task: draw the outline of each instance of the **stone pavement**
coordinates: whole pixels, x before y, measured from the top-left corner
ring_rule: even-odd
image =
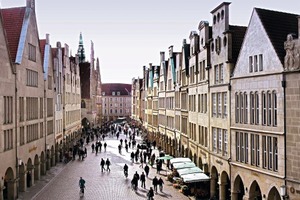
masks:
[[[108,145],[106,152],[98,153],[98,156],[91,152],[91,144],[87,145],[88,155],[83,162],[77,159],[66,164],[59,163],[48,171],[46,176],[44,176],[30,188],[25,192],[19,194],[19,200],[25,200],[29,199],[40,200],[67,200],[82,199],[91,200],[95,199],[114,200],[132,200],[147,199],[146,195],[150,186],[152,187],[152,178],[155,176],[161,176],[165,182],[163,192],[158,192],[154,197],[155,200],[171,199],[174,200],[184,200],[189,198],[180,193],[178,190],[173,188],[172,184],[165,179],[166,172],[164,170],[160,175],[156,174],[156,169],[151,167],[149,177],[146,181],[146,189],[139,187],[137,192],[132,191],[130,182],[134,174],[137,170],[140,175],[143,169],[139,167],[140,163],[131,163],[130,158],[131,148],[128,154],[123,147],[121,156],[118,152],[118,147],[119,141],[115,138],[107,138],[106,141]],[[109,158],[111,162],[111,172],[106,171],[102,173],[100,167],[100,162],[101,158]],[[79,189],[78,182],[81,175],[86,181],[85,195],[81,199],[79,196]],[[123,171],[123,167],[125,163],[129,166],[129,175],[127,179],[124,176]],[[125,135],[121,135],[119,139],[121,138],[125,139]],[[158,151],[155,150],[156,155],[158,156]]]

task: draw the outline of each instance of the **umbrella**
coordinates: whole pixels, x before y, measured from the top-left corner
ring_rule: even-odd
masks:
[[[183,163],[174,163],[173,165],[174,169],[178,169],[189,168],[196,167],[195,163],[191,162],[185,162]]]
[[[176,163],[187,162],[191,162],[191,159],[189,158],[183,157],[180,157],[172,159],[170,161],[171,164]]]
[[[200,173],[204,173],[203,172],[199,167],[193,167],[191,168],[186,168],[178,169],[177,171],[179,175],[180,176],[188,174]]]
[[[203,182],[208,181],[210,180],[210,176],[209,178],[206,174],[202,173],[196,173],[194,174],[190,174],[182,175],[181,177],[183,180],[183,182],[188,183],[199,182]]]
[[[163,160],[168,160],[173,159],[173,157],[169,155],[164,155],[166,156],[159,157],[156,159]]]

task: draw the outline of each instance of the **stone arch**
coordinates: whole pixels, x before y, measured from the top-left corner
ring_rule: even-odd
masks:
[[[51,153],[49,149],[47,149],[46,152],[46,170],[49,170],[51,165],[50,166],[51,162],[50,164],[51,158]]]
[[[203,168],[202,159],[199,155],[198,162],[198,167],[202,169],[203,171],[204,169]]]
[[[33,185],[34,175],[32,172],[34,170],[34,166],[33,166],[31,158],[28,158],[27,164],[26,167],[27,170],[26,173],[27,171],[26,176],[26,184],[27,188],[31,187]]]
[[[267,197],[267,200],[281,200],[281,197],[277,189],[275,188],[277,187],[272,187],[272,188],[269,193]]]
[[[212,166],[211,171],[211,177],[210,194],[211,198],[219,199],[219,190],[218,179],[219,175],[216,167],[214,166]]]
[[[232,193],[233,199],[239,200],[243,200],[243,198],[245,194],[244,184],[240,176],[238,174],[234,181],[233,185],[233,189]]]
[[[262,200],[262,196],[260,188],[257,182],[258,181],[253,181],[250,187],[249,192],[249,199],[253,199]]]
[[[194,153],[193,160],[196,165],[197,165],[198,161],[197,160],[197,155],[198,154]]]
[[[23,192],[26,191],[26,186],[25,181],[26,177],[25,174],[26,174],[25,170],[25,166],[23,162],[22,162],[20,166],[19,164],[19,191]]]
[[[40,166],[40,173],[41,175],[45,175],[46,173],[46,168],[45,155],[43,151],[41,152],[40,161],[41,165]]]
[[[186,148],[185,149],[184,157],[190,157],[188,156],[189,154],[189,150],[190,149]]]
[[[192,150],[189,150],[189,156],[188,156],[193,162],[193,154]]]
[[[51,147],[51,151],[50,149],[51,153],[51,167],[55,166],[55,152],[53,144]]]
[[[59,145],[57,141],[55,144],[55,162],[58,163],[59,161]]]
[[[40,169],[40,164],[38,155],[35,155],[34,160],[34,180],[39,180],[40,178],[40,170],[39,167]]]
[[[221,198],[219,199],[230,199],[231,195],[230,193],[231,189],[231,185],[229,177],[226,171],[223,171],[220,176],[220,196]]]
[[[5,174],[4,180],[4,184],[5,188],[3,190],[3,195],[4,199],[15,199],[15,178],[13,170],[10,166],[6,171]]]

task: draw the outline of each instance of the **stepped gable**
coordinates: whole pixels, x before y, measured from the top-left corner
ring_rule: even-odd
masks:
[[[14,63],[16,59],[17,50],[18,50],[19,41],[23,23],[26,7],[19,7],[15,8],[1,9],[1,13],[3,18],[3,25],[6,35],[8,43],[9,49],[10,54],[12,62]]]
[[[259,8],[255,8],[256,11],[264,27],[266,32],[269,37],[272,44],[282,64],[284,64],[284,57],[286,53],[284,47],[284,43],[287,39],[287,35],[291,33],[295,34],[295,37],[299,36],[298,35],[298,18],[297,20],[298,15],[294,14],[275,11],[271,10],[267,10]]]

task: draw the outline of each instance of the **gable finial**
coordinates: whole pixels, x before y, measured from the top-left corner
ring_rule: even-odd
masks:
[[[35,10],[35,0],[27,0],[26,5],[26,7],[31,8],[34,10]]]

